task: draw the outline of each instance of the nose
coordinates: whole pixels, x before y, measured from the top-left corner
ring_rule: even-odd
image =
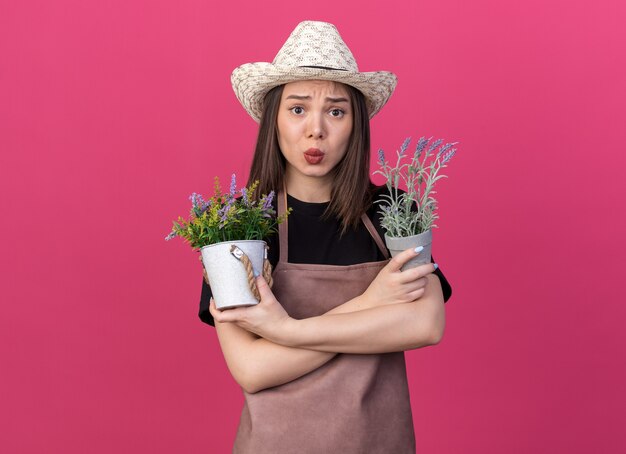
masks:
[[[325,137],[325,129],[322,114],[320,113],[315,113],[310,115],[309,114],[309,119],[307,133],[307,137],[317,139],[321,139]]]

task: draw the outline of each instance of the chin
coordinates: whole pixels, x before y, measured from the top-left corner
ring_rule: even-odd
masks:
[[[310,164],[305,161],[296,166],[291,166],[294,171],[304,176],[312,178],[320,178],[327,177],[334,167],[336,163],[323,162],[319,164]]]
[[[304,169],[303,174],[310,177],[324,177],[328,175],[332,169],[325,166],[321,167],[318,165],[315,166],[310,166],[311,168]]]

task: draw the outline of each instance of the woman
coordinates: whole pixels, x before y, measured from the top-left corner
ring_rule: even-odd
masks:
[[[388,72],[360,73],[351,53],[332,24],[308,21],[299,24],[271,63],[256,63],[240,66],[232,73],[233,88],[246,111],[261,124],[249,181],[261,180],[260,194],[279,189],[274,206],[281,215],[289,206],[293,211],[275,236],[268,238],[274,283],[271,291],[263,277],[256,278],[261,300],[257,306],[217,311],[207,283],[203,282],[200,317],[215,327],[229,369],[244,391],[245,401],[233,453],[415,453],[415,440],[403,351],[439,343],[445,326],[444,302],[450,297],[451,289],[437,265],[429,264],[401,272],[401,266],[419,253],[410,249],[391,259],[382,240],[378,208],[374,202],[382,192],[369,181],[369,120],[387,102],[396,85],[396,76]]]

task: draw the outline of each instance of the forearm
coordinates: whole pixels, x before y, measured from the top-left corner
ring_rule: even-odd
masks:
[[[216,322],[216,326],[224,354],[231,372],[238,382],[247,392],[254,393],[269,388],[287,383],[311,372],[322,366],[332,359],[339,351],[324,351],[320,349],[279,344],[258,336],[235,325]],[[371,304],[360,295],[325,313],[323,317],[362,312],[369,308]]]
[[[336,352],[325,352],[308,349],[293,347],[266,339],[236,324],[222,320],[221,313],[215,308],[213,300],[210,300],[210,309],[215,321],[215,326],[222,351],[228,367],[233,377],[245,391],[252,393],[292,381],[315,370],[335,357]],[[325,313],[336,314],[360,310],[366,307],[366,300],[359,296]]]
[[[325,364],[334,357],[336,353],[311,350],[284,346],[274,343],[263,338],[258,338],[252,345],[249,357],[254,359],[248,365],[249,387],[248,392],[255,392],[289,382],[307,374]]]
[[[395,304],[342,313],[327,313],[321,316],[292,321],[285,344],[294,347],[330,352],[370,354],[409,350],[435,344],[441,339],[445,323],[445,312],[440,284],[436,276],[431,276],[424,296],[411,303]]]
[[[255,392],[289,382],[317,369],[332,359],[337,353],[302,348],[282,346],[263,338],[258,338],[252,342],[249,358],[248,373],[250,383],[249,392]],[[325,314],[336,314],[347,313],[362,310],[365,306],[361,298],[357,297],[329,311]]]

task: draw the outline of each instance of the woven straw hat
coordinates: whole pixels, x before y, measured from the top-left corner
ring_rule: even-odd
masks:
[[[359,72],[355,59],[333,24],[315,21],[303,21],[295,28],[274,59],[272,63],[262,62],[244,64],[235,69],[231,76],[231,82],[236,95],[243,106],[255,121],[259,122],[262,114],[264,97],[273,88],[279,85],[301,80],[328,80],[340,82],[354,87],[364,93],[370,119],[384,106],[394,91],[397,81],[395,74],[386,71],[366,72]]]

